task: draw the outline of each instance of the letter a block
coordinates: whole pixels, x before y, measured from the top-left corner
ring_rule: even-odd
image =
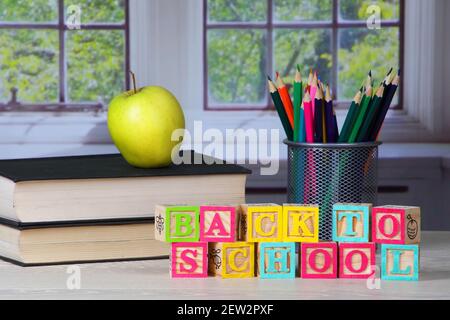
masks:
[[[195,242],[199,241],[199,210],[198,206],[171,206],[157,205],[155,211],[155,239],[157,240],[169,242]]]
[[[258,260],[259,276],[266,279],[295,278],[296,267],[295,258],[295,243],[291,242],[269,243],[268,242],[259,244]]]
[[[420,241],[420,207],[395,206],[379,206],[372,209],[372,238],[374,242],[385,244],[418,244]]]
[[[339,243],[339,278],[356,278],[363,279],[367,278],[375,272],[376,258],[376,248],[375,243]]]
[[[172,243],[171,256],[171,278],[203,278],[208,276],[208,247],[207,243]]]
[[[241,228],[240,232],[242,241],[253,242],[278,242],[282,241],[282,206],[269,203],[271,204],[245,204],[240,206]]]
[[[415,281],[419,279],[419,245],[405,245],[383,244],[381,246],[381,256],[382,260],[381,265],[381,278],[385,280],[392,280]]]
[[[236,240],[236,207],[230,206],[200,206],[200,241],[209,242],[232,242]]]
[[[369,225],[370,213],[372,208],[372,204],[354,204],[338,203],[333,205],[332,226],[333,241],[344,242],[369,242],[370,232]]]
[[[301,243],[300,265],[301,275],[302,278],[319,278],[323,279],[328,278],[337,278],[337,244],[334,242],[320,242],[318,243]]]
[[[288,242],[318,242],[319,240],[318,236],[319,232],[319,207],[316,205],[306,205],[284,204],[283,207],[283,241]]]
[[[209,260],[209,275],[221,276],[223,278],[246,278],[255,276],[255,247],[254,243],[240,242],[234,242],[232,243],[209,243],[208,262]]]

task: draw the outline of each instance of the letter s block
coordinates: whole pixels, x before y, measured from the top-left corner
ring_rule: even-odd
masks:
[[[323,279],[328,278],[337,278],[337,254],[337,244],[334,242],[321,242],[317,243],[301,243],[300,265],[301,275],[302,278],[319,278]]]
[[[175,206],[157,205],[155,209],[155,239],[160,241],[171,242],[195,242],[199,241],[199,206]]]
[[[367,204],[363,203],[359,204],[345,203],[338,203],[333,205],[332,222],[332,227],[333,241],[344,242],[369,242],[370,234],[370,215],[372,207],[372,204]]]
[[[223,278],[246,278],[255,276],[255,248],[254,243],[242,242],[237,242],[229,243],[226,242],[222,243],[209,243],[208,246],[209,250],[208,253],[209,275],[220,276]]]
[[[339,243],[339,278],[354,278],[365,279],[372,275],[375,271],[376,259],[376,248],[375,243]]]
[[[241,230],[240,232],[242,241],[253,242],[278,242],[282,241],[282,206],[270,203],[268,204],[245,204],[240,206],[240,220],[241,218],[240,226]]]
[[[319,207],[316,205],[306,205],[284,204],[283,207],[283,241],[288,242],[319,242]]]
[[[385,244],[418,244],[420,241],[420,231],[421,227],[420,220],[420,207],[398,206],[379,206],[372,209],[372,238],[374,242]]]
[[[171,257],[171,278],[203,278],[208,276],[208,247],[207,243],[172,243]]]
[[[260,278],[271,279],[278,279],[295,278],[296,269],[295,254],[295,242],[282,242],[276,243],[270,242],[264,242],[259,244],[258,253],[258,270]]]
[[[415,281],[419,279],[419,245],[405,245],[385,244],[381,244],[381,256],[382,260],[381,265],[381,279],[386,280],[392,280]]]
[[[200,206],[200,241],[205,242],[232,242],[236,240],[237,227],[236,218],[237,213],[236,211],[236,207],[232,206]]]

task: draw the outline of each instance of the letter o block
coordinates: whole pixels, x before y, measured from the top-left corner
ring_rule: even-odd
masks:
[[[278,242],[282,241],[282,206],[269,203],[271,204],[249,204],[241,205],[240,210],[241,221],[240,225],[242,230],[246,231],[241,233],[241,239],[239,240],[250,242]]]
[[[316,205],[306,205],[284,204],[283,207],[283,241],[288,242],[319,242],[319,207]]]
[[[301,275],[302,278],[307,278],[311,279],[318,278],[322,279],[331,278],[337,278],[337,244],[334,242],[320,242],[318,243],[301,243],[300,265]]]
[[[235,242],[231,243],[209,243],[208,249],[208,255],[209,275],[220,276],[223,278],[246,278],[255,276],[255,248],[254,243],[240,242]]]
[[[356,204],[338,203],[333,205],[332,222],[332,227],[333,241],[342,242],[369,242],[370,235],[369,222],[372,204],[364,204],[366,203]]]
[[[260,278],[269,279],[278,279],[295,278],[296,269],[295,254],[295,242],[288,243],[286,242],[274,243],[264,242],[259,244],[258,253],[258,269]]]
[[[415,281],[419,279],[419,245],[405,245],[383,244],[381,246],[381,256],[382,260],[381,265],[381,279],[386,280],[392,280]]]
[[[171,242],[195,242],[199,241],[199,206],[173,206],[157,205],[155,211],[155,239],[160,241]]]
[[[200,206],[200,241],[205,242],[232,242],[236,240],[236,208],[232,206]]]
[[[375,272],[376,258],[376,248],[375,243],[339,243],[339,278],[356,278],[363,279],[367,278]]]
[[[207,243],[172,243],[171,256],[171,278],[203,278],[208,276],[208,247]]]
[[[421,227],[420,222],[420,207],[395,206],[379,206],[372,209],[372,238],[374,242],[385,244],[415,244],[419,243],[421,234],[420,231]]]

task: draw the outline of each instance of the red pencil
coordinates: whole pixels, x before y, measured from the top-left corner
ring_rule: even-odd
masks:
[[[293,105],[287,88],[283,81],[279,75],[278,71],[276,74],[277,78],[277,83],[278,91],[284,107],[290,123],[292,128],[294,128],[294,122]]]

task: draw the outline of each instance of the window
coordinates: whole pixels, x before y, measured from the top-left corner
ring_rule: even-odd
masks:
[[[271,103],[266,86],[266,74],[273,75],[276,69],[284,78],[285,82],[292,82],[296,63],[302,67],[302,76],[306,79],[310,68],[315,68],[323,82],[331,85],[338,105],[347,106],[366,76],[367,72],[371,69],[377,81],[383,79],[388,67],[402,67],[402,61],[404,0],[280,0],[204,0],[204,106],[206,110],[251,110],[272,109]],[[380,28],[367,28],[367,20],[379,12],[381,20]],[[401,89],[398,100],[397,108],[401,107]]]
[[[0,11],[0,111],[67,111],[98,110],[107,105],[113,96],[129,87],[127,74],[129,69],[128,10],[128,0],[2,0]]]

